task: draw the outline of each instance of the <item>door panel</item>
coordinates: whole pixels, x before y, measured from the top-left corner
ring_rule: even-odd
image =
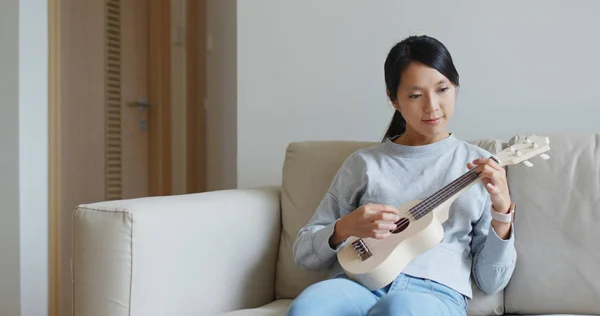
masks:
[[[55,277],[59,284],[54,287],[59,292],[52,295],[59,300],[52,307],[62,316],[72,315],[72,293],[71,272],[72,218],[73,210],[80,204],[119,199],[148,196],[148,130],[140,129],[140,120],[148,120],[148,109],[140,109],[134,104],[137,99],[148,98],[148,33],[147,29],[148,7],[146,0],[108,0],[98,1],[60,0],[60,14],[58,43],[59,57],[59,92],[60,96],[59,119],[61,126],[55,126],[60,144],[60,190],[60,208],[58,212],[57,227],[50,228],[56,233],[57,243],[52,249],[55,253]]]
[[[120,2],[117,0],[107,0],[105,8],[104,20],[105,42],[105,64],[103,69],[105,76],[105,126],[105,162],[106,166],[105,177],[106,180],[105,185],[106,199],[113,200],[120,199],[122,195],[122,125],[122,111],[121,106],[122,100],[122,96],[121,37],[121,13]]]
[[[147,15],[148,9],[147,0],[129,0],[121,2],[121,83],[122,100],[121,104],[122,122],[122,198],[132,198],[148,196],[149,183],[148,168],[148,129],[153,127],[148,125],[148,113],[150,109],[145,107],[139,100],[148,100],[148,44]]]
[[[178,174],[178,194],[204,191],[204,116],[202,107],[204,96],[204,1],[182,0],[175,4],[185,8],[187,29],[179,40],[185,39],[184,75],[177,84],[184,84],[186,88],[178,90],[179,102],[186,102],[185,112],[172,122],[171,110],[171,1],[119,0],[82,1],[78,0],[52,0],[53,11],[51,45],[52,66],[50,70],[52,100],[50,112],[57,115],[50,123],[52,170],[50,182],[57,185],[51,191],[51,291],[51,315],[71,316],[73,301],[71,270],[72,222],[73,210],[80,204],[110,200],[172,194],[172,171],[174,163],[186,163],[185,169]],[[185,159],[172,160],[172,128],[179,134],[187,131],[177,149],[179,155],[186,154]],[[138,108],[136,101],[148,98],[149,108]]]
[[[58,310],[60,316],[70,316],[72,296],[71,278],[72,236],[72,218],[73,210],[78,204],[102,200],[106,198],[105,189],[105,122],[104,47],[104,16],[105,5],[103,1],[61,0],[60,4],[59,37],[59,86],[60,112],[58,113],[60,125],[56,127],[58,131],[60,156],[60,199],[56,231],[58,244],[55,249],[58,253],[56,257],[58,261],[56,270],[58,283]]]

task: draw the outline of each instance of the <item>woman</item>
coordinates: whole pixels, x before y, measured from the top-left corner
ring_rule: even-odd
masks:
[[[454,113],[459,78],[450,54],[442,43],[428,36],[411,36],[395,45],[388,54],[384,67],[387,94],[396,110],[383,141],[379,144],[358,150],[345,160],[309,223],[299,231],[293,250],[296,264],[306,270],[329,270],[330,278],[307,287],[291,304],[287,315],[466,315],[467,303],[472,296],[470,277],[474,279],[478,287],[488,294],[502,291],[513,274],[516,258],[512,221],[501,215],[513,212],[514,205],[511,201],[504,169],[488,158],[491,153],[458,139],[447,131],[447,125]],[[337,261],[336,253],[350,236],[386,239],[400,217],[396,207],[414,199],[422,200],[472,168],[477,168],[483,180],[467,190],[451,205],[449,219],[443,224],[444,236],[440,244],[413,259],[398,277],[390,284],[373,292],[347,277]]]

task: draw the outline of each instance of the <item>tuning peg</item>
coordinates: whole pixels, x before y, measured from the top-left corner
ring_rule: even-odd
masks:
[[[541,158],[545,160],[549,159],[550,157],[549,155],[545,154],[541,154],[540,157]]]
[[[515,153],[516,156],[520,156],[523,154],[518,150],[516,150]]]
[[[533,164],[530,162],[526,160],[524,162],[523,160],[523,164],[528,167],[533,167]]]
[[[539,147],[538,144],[534,142],[533,144],[532,142],[531,148],[535,149]]]
[[[512,145],[516,144],[519,140],[519,136],[518,135],[514,135],[516,136],[511,137],[508,143],[511,145]]]

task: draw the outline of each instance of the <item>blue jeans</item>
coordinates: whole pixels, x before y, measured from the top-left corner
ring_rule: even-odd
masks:
[[[451,288],[430,280],[412,277],[401,273],[390,285],[375,291],[370,291],[362,285],[343,276],[318,282],[306,288],[292,303],[286,315],[291,316],[322,315],[334,316],[339,315],[381,316],[386,315],[421,315],[432,316],[441,315],[448,316],[455,315],[465,316],[467,308],[467,298]]]

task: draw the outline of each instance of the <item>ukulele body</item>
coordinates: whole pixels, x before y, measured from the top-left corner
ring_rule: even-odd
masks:
[[[346,273],[348,277],[362,284],[370,290],[380,289],[393,281],[413,258],[436,246],[442,240],[444,233],[442,223],[447,219],[450,203],[444,203],[417,220],[409,216],[405,217],[398,222],[402,223],[408,220],[408,225],[401,225],[404,229],[383,239],[349,237],[344,247],[339,250],[337,255],[339,263]],[[401,214],[407,214],[408,210],[422,201],[416,200],[404,204],[398,208]],[[361,252],[366,259],[361,258]]]

